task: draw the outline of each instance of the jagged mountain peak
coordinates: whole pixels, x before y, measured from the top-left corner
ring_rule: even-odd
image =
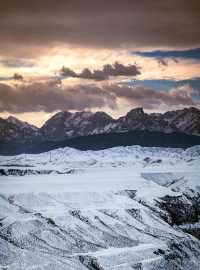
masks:
[[[200,109],[192,107],[180,110],[165,112],[167,113],[155,113],[147,114],[141,107],[135,108],[130,111],[124,116],[114,119],[105,112],[101,111],[94,112],[88,111],[80,111],[76,112],[62,111],[57,113],[47,120],[45,124],[39,129],[25,122],[23,122],[12,116],[11,116],[6,119],[0,119],[0,142],[9,141],[15,142],[17,143],[35,141],[39,143],[42,141],[62,141],[64,140],[82,136],[86,136],[95,134],[112,133],[119,133],[133,131],[141,131],[169,133],[176,132],[185,133],[191,135],[200,135]]]
[[[49,121],[52,120],[56,120],[64,118],[66,118],[72,115],[72,113],[68,111],[62,111],[58,112],[55,114],[50,118],[46,121],[44,125]]]
[[[68,138],[87,135],[95,133],[96,134],[104,132],[104,127],[114,120],[109,115],[104,112],[79,111],[74,113],[68,112],[60,112],[55,115],[46,122],[41,129],[43,136],[49,140],[59,141]]]
[[[39,132],[39,128],[36,127],[26,122],[24,122],[20,120],[13,116],[10,116],[6,119],[1,118],[0,121],[0,143],[9,142],[15,142],[16,144],[21,143],[25,143],[36,142],[39,138],[40,137]]]
[[[38,129],[37,127],[33,125],[28,123],[29,122],[22,121],[15,117],[11,115],[12,116],[10,116],[6,119],[5,119],[8,123],[13,124],[19,127],[20,128],[31,128],[36,130]]]
[[[21,122],[19,119],[11,115],[9,117],[8,116],[6,120],[9,122],[15,122],[13,123],[17,122]]]
[[[184,108],[183,110],[184,112],[188,112],[200,114],[200,110],[198,108],[194,107],[190,107],[188,108]],[[180,109],[179,111],[181,111]]]
[[[103,111],[98,111],[94,113],[94,115],[99,116],[103,116],[112,118],[110,115]]]
[[[135,117],[144,116],[145,115],[144,111],[142,107],[137,107],[139,108],[135,108],[130,111],[126,114],[126,117]]]
[[[194,107],[189,107],[187,108],[181,109],[172,111],[168,111],[163,114],[164,116],[169,115],[181,115],[186,114],[184,115],[188,114],[192,114],[190,113],[200,115],[200,110],[198,108]]]

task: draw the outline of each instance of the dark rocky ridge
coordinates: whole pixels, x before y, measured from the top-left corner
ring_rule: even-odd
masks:
[[[67,139],[74,137],[114,132],[127,132],[135,130],[157,131],[165,133],[180,132],[192,135],[200,135],[200,110],[192,107],[181,110],[167,112],[163,114],[148,114],[144,112],[142,108],[137,108],[130,111],[124,116],[117,119],[114,119],[104,112],[98,112],[94,113],[88,112],[79,112],[75,113],[63,112],[59,112],[46,122],[40,130],[41,133],[46,139],[56,141]]]
[[[158,132],[164,134],[182,133],[190,135],[200,135],[200,110],[192,107],[186,109],[167,112],[163,114],[154,113],[150,114],[145,113],[142,108],[137,108],[132,110],[125,115],[117,119],[114,119],[104,112],[98,112],[94,113],[85,111],[73,113],[67,111],[59,112],[52,117],[40,128],[38,128],[25,122],[23,122],[13,117],[5,119],[0,118],[0,153],[10,153],[10,149],[12,148],[12,153],[18,153],[29,151],[28,149],[32,149],[41,145],[48,145],[50,141],[52,145],[61,142],[75,138],[101,134],[127,133],[135,131],[146,132],[149,134],[153,132]],[[158,143],[158,145],[147,142],[145,144],[142,139],[138,143],[145,146],[167,146],[171,145]],[[198,140],[193,137],[184,147],[195,145]],[[135,140],[134,140],[126,145],[138,144]],[[149,140],[146,136],[144,140]],[[193,139],[195,143],[191,143]]]

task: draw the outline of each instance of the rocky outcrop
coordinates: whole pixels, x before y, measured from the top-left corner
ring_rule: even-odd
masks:
[[[14,143],[12,142],[19,143],[32,143],[37,142],[41,140],[41,136],[38,128],[25,122],[23,122],[14,117],[11,116],[6,119],[0,118],[0,142],[7,143]]]
[[[75,113],[65,112],[59,112],[46,122],[41,129],[42,135],[49,140],[57,141],[75,137],[97,134],[116,132],[143,131],[154,131],[166,133],[178,132],[182,132],[187,134],[200,135],[200,111],[195,108],[190,108],[176,111],[172,111],[161,114],[154,114],[156,113],[149,114],[145,113],[142,108],[137,108],[132,110],[125,115],[117,119],[113,119],[107,114],[103,112],[98,112],[94,113],[90,112],[79,112]]]
[[[190,135],[200,135],[200,111],[196,108],[190,108],[176,111],[172,111],[161,114],[156,113],[149,114],[145,113],[142,108],[137,108],[132,110],[125,115],[117,119],[114,119],[104,112],[94,112],[96,113],[85,111],[72,113],[67,111],[59,112],[52,117],[40,128],[35,127],[12,117],[5,119],[0,118],[0,152],[3,154],[11,154],[27,152],[38,145],[41,149],[40,144],[55,143],[64,141],[70,139],[96,135],[105,134],[136,132],[158,132],[166,134],[179,133]],[[158,144],[157,146],[171,147],[171,145]],[[144,145],[141,141],[135,143],[137,144]],[[187,144],[187,145],[186,147],[192,146]],[[182,139],[183,142],[186,139]]]
[[[40,130],[40,132],[45,139],[51,141],[59,141],[73,137],[84,136],[91,134],[97,134],[104,133],[108,130],[105,127],[115,121],[110,116],[103,112],[98,112],[94,113],[90,112],[78,112],[74,113],[66,112],[59,112],[47,121]]]

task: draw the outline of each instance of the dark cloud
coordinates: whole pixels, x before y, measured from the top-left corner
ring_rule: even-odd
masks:
[[[8,81],[12,79],[14,78],[12,77],[8,76],[10,77],[6,76],[0,76],[0,81]]]
[[[84,70],[79,74],[78,75],[79,78],[86,79],[96,80],[98,81],[105,80],[109,78],[109,75],[103,72],[105,71],[101,70],[96,70],[92,71],[88,68],[84,68],[86,69],[82,69]]]
[[[198,95],[190,86],[186,85],[166,91],[158,91],[142,86],[136,86],[130,87],[125,85],[121,86],[114,84],[106,84],[101,86],[89,85],[77,85],[73,87],[66,86],[62,86],[56,81],[51,81],[47,83],[42,83],[22,84],[14,87],[4,84],[0,84],[0,112],[7,111],[13,113],[41,111],[52,112],[58,110],[81,110],[95,108],[102,108],[109,107],[116,110],[119,99],[124,99],[132,105],[142,107],[146,109],[157,109],[161,106],[165,105],[169,108],[179,106],[199,106],[199,99],[194,95]]]
[[[124,85],[133,86],[141,86],[147,88],[153,89],[158,91],[163,90],[169,91],[170,89],[175,88],[180,88],[181,86],[188,85],[200,94],[200,77],[195,77],[197,78],[193,78],[182,80],[164,79],[155,79],[137,80],[130,80],[121,82],[120,84]]]
[[[157,58],[162,58],[160,59],[167,58],[172,58],[176,60],[177,60],[176,58],[194,59],[200,59],[200,48],[194,48],[196,49],[184,50],[160,50],[143,52],[143,51],[134,52],[134,54],[136,54],[145,57],[152,58],[150,57]]]
[[[168,91],[156,91],[150,88],[149,88],[142,86],[135,86],[131,87],[127,86],[119,86],[115,85],[110,87],[110,92],[114,93],[117,97],[124,98],[130,102],[139,106],[143,107],[147,109],[155,109],[162,105],[166,105],[169,107],[182,105],[183,106],[192,106],[199,105],[200,103],[196,100],[195,102],[195,95],[198,95],[198,93],[192,89],[189,85],[185,85],[172,89]]]
[[[121,48],[128,47],[133,49],[137,48],[158,48],[162,47],[179,48],[200,47],[200,37],[199,32],[200,18],[199,14],[200,6],[200,0],[170,0],[166,1],[144,0],[127,0],[121,1],[111,0],[107,1],[101,0],[61,0],[57,1],[53,0],[37,0],[31,1],[19,0],[9,0],[5,1],[0,1],[0,54],[33,54],[41,53],[42,48],[45,49],[57,44],[67,44],[90,47],[113,48]]]
[[[126,66],[117,62],[116,61],[114,65],[112,65],[108,64],[103,66],[103,72],[109,76],[135,76],[140,74],[139,68],[135,65],[130,65]]]
[[[111,108],[116,108],[116,96],[113,94],[105,90],[94,85],[79,85],[72,87],[60,87],[57,81],[51,81],[48,83],[34,83],[27,85],[22,85],[15,87],[10,86],[5,84],[0,84],[0,111],[8,111],[13,113],[42,111],[51,112],[58,110],[83,110],[87,108],[103,107],[107,106]]]
[[[96,80],[98,81],[105,80],[109,79],[110,76],[135,76],[140,74],[140,72],[139,67],[138,67],[135,65],[128,65],[126,66],[120,63],[116,62],[112,65],[108,64],[103,66],[104,67],[100,70],[101,69],[91,71],[89,68],[87,68],[83,69],[80,73],[77,73],[71,69],[63,66],[60,71],[60,75],[65,77],[69,77],[87,79]]]
[[[77,73],[75,72],[71,69],[67,67],[63,66],[59,72],[61,76],[68,77],[77,77]]]
[[[8,58],[9,59],[4,58],[6,59],[1,59],[0,62],[0,64],[4,65],[3,66],[11,68],[24,67],[30,68],[34,66],[34,63],[32,61],[28,60],[26,60],[18,58],[10,58],[12,59]]]
[[[179,61],[178,59],[173,57],[172,59],[176,64],[180,62]]]
[[[162,58],[158,58],[157,60],[158,60],[159,65],[164,66],[168,66],[168,61],[166,59]]]
[[[18,73],[14,73],[13,78],[13,80],[18,81],[23,81],[23,79],[24,79],[22,75]]]

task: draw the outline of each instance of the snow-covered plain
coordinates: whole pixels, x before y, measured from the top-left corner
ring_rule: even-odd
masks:
[[[82,270],[86,269],[97,270],[118,270],[141,269],[148,270],[173,269],[195,270],[200,269],[200,242],[199,238],[200,194],[199,170],[200,162],[200,145],[187,149],[147,148],[134,146],[130,147],[121,147],[98,151],[80,151],[69,148],[58,149],[50,152],[34,155],[0,156],[0,269],[15,270],[35,269],[40,270]]]

